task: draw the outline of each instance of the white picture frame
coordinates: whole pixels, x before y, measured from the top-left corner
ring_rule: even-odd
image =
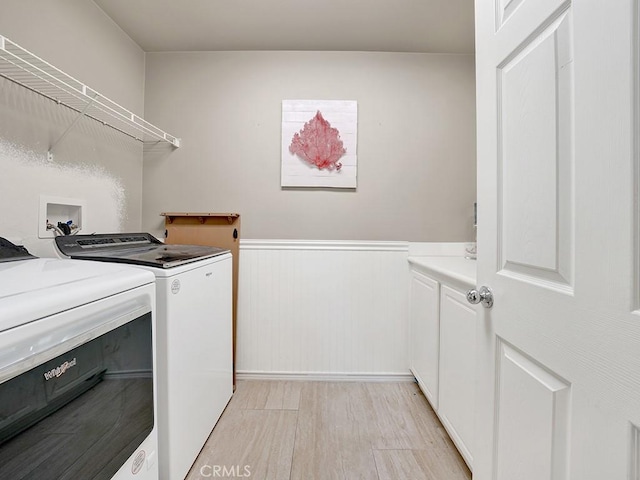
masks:
[[[315,187],[355,189],[357,185],[357,102],[344,100],[282,100],[282,148],[281,187]],[[323,125],[329,142],[333,142],[333,147],[338,148],[341,140],[344,152],[337,161],[326,161],[323,166],[319,167],[318,155],[305,155],[305,153],[292,153],[291,148],[299,151],[303,149],[302,144],[310,130],[317,130],[317,125]],[[297,134],[298,140],[292,148],[292,143]],[[316,117],[319,111],[321,121]],[[310,161],[307,157],[314,157]]]

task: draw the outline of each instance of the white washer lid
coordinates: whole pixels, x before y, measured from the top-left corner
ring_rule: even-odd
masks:
[[[155,279],[151,272],[127,265],[102,263],[98,262],[62,259],[38,258],[34,259],[0,263],[0,331],[20,325],[92,302],[146,284],[153,283]]]

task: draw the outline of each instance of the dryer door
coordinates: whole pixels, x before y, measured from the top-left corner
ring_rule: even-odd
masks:
[[[100,309],[101,301],[90,305],[23,325],[0,333],[0,346],[6,346],[14,359],[3,356],[0,368],[0,478],[23,479],[43,478],[54,479],[111,479],[138,449],[140,445],[154,430],[154,394],[152,316],[148,308],[126,309],[121,305]],[[144,469],[144,458],[139,458],[137,463],[126,470]],[[66,319],[76,316],[81,315],[64,328]],[[84,322],[87,328],[78,331],[77,326]]]

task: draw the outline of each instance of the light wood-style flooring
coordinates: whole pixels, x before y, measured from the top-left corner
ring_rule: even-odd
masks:
[[[188,475],[187,480],[214,478],[250,478],[254,480],[470,480],[472,475],[416,383],[269,381],[239,380],[234,395]]]

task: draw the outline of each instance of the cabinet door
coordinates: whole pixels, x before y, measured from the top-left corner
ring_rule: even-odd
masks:
[[[476,313],[474,308],[467,303],[465,295],[460,292],[443,285],[441,289],[440,318],[440,360],[439,405],[438,414],[460,452],[471,469],[472,466],[472,442],[474,434],[475,352]]]
[[[439,283],[413,270],[411,280],[410,317],[411,321],[410,336],[410,368],[422,390],[435,410],[438,406],[438,369],[439,347],[439,320],[438,316],[439,304]]]

